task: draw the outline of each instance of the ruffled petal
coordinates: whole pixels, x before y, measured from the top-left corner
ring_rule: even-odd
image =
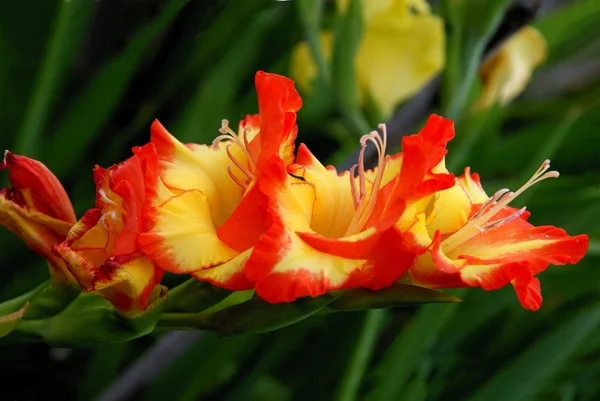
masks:
[[[541,288],[540,281],[534,277],[532,278],[516,278],[512,283],[519,300],[522,306],[527,309],[534,311],[538,310],[540,308],[542,301]]]
[[[255,83],[257,92],[260,118],[260,135],[261,153],[256,165],[259,170],[272,156],[277,155],[287,164],[292,164],[294,157],[294,142],[297,134],[296,119],[296,112],[302,107],[302,100],[294,87],[294,83],[291,79],[275,74],[266,73],[262,71],[258,71],[255,76]]]

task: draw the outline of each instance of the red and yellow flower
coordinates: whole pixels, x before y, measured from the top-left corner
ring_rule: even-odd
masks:
[[[55,247],[56,251],[66,262],[69,270],[86,292],[95,292],[107,299],[120,311],[127,314],[134,314],[145,310],[160,290],[159,284],[163,273],[152,261],[143,255],[138,244],[138,234],[143,231],[143,209],[147,194],[156,184],[158,159],[154,145],[149,144],[134,149],[134,156],[121,163],[106,169],[95,166],[94,177],[97,192],[95,208],[88,210],[82,218],[71,228],[65,241]]]
[[[255,245],[245,270],[248,278],[255,283],[256,293],[269,302],[289,302],[299,297],[320,295],[328,291],[358,287],[364,287],[376,290],[391,285],[405,273],[416,255],[394,226],[407,207],[418,199],[454,185],[454,177],[449,173],[437,174],[434,170],[446,153],[445,145],[453,137],[453,131],[448,129],[448,121],[434,115],[420,133],[403,139],[403,153],[391,157],[384,154],[387,142],[385,125],[380,125],[382,136],[375,130],[361,139],[362,148],[357,166],[340,174],[332,167],[324,167],[305,146],[300,146],[295,164],[285,167],[285,163],[271,163],[259,183],[260,189],[268,196],[271,225]],[[368,142],[372,142],[379,152],[378,167],[366,172],[364,165],[364,152]]]
[[[456,181],[456,186],[437,193],[413,215],[414,219],[407,231],[411,233],[413,246],[422,254],[416,258],[405,279],[414,284],[435,288],[480,287],[486,290],[495,290],[511,283],[523,307],[532,310],[538,310],[542,300],[539,280],[534,276],[546,269],[550,264],[559,265],[577,263],[584,255],[588,246],[587,235],[568,236],[564,230],[551,226],[536,227],[526,221],[529,215],[524,207],[518,210],[507,205],[528,188],[542,180],[558,176],[557,172],[548,170],[550,161],[546,160],[528,182],[515,192],[503,188],[490,197],[483,191],[478,174],[471,174],[469,168]]]
[[[157,148],[159,159],[159,179],[145,213],[148,224],[146,231],[139,236],[143,252],[162,268],[173,273],[191,273],[197,278],[231,290],[252,289],[253,285],[245,276],[243,268],[252,251],[252,247],[267,225],[267,199],[257,184],[263,170],[268,169],[273,157],[287,165],[293,162],[294,141],[297,134],[296,113],[301,106],[301,100],[291,80],[284,77],[259,71],[255,78],[260,114],[248,116],[240,122],[238,134],[232,131],[225,119],[219,135],[211,146],[179,143],[158,121],[153,124],[151,141]]]
[[[63,260],[52,252],[52,247],[65,239],[70,228],[76,221],[76,217],[68,195],[59,181],[45,165],[38,161],[6,151],[3,161],[0,165],[0,170],[9,169],[8,177],[12,188],[4,188],[0,190],[0,225],[4,226],[21,238],[30,249],[47,259],[50,269],[50,273],[54,281],[60,283],[69,283],[74,282]]]

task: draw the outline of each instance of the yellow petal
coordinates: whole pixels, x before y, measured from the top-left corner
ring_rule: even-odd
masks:
[[[229,261],[220,265],[192,273],[192,275],[201,281],[206,281],[218,286],[224,288],[234,291],[239,291],[251,289],[253,288],[253,284],[247,280],[243,271],[246,262],[250,256],[253,248],[251,248],[241,253]]]
[[[163,188],[160,192],[163,198],[158,197],[154,207],[148,216],[152,223],[152,229],[140,235],[139,239],[142,250],[153,259],[164,269],[176,273],[188,273],[223,263],[236,256],[237,252],[220,241],[217,235],[215,226],[212,220],[209,204],[206,196],[198,190],[188,190],[164,199],[167,190]]]
[[[431,214],[431,218],[428,227],[429,234],[433,237],[433,235],[437,230],[442,234],[450,234],[455,232],[466,224],[471,214],[472,205],[468,195],[461,185],[454,185],[453,187],[439,192],[435,195],[435,202]]]
[[[145,310],[151,301],[156,281],[156,274],[154,265],[151,261],[144,257],[139,257],[120,265],[113,270],[106,281],[98,280],[94,282],[96,292],[109,301],[118,309],[123,312],[129,312],[133,313]]]
[[[523,28],[506,41],[497,51],[483,63],[480,69],[480,73],[483,85],[483,91],[474,106],[476,110],[486,109],[497,103],[505,105],[519,95],[525,88],[530,79],[534,69],[545,61],[547,50],[547,44],[538,29],[528,26]]]
[[[468,195],[473,205],[474,204],[483,204],[490,198],[483,189],[480,183],[479,176],[476,174],[470,174],[470,168],[466,167],[463,176],[458,177],[458,181],[460,185]]]
[[[160,176],[166,186],[184,191],[189,190],[198,190],[205,196],[210,206],[210,217],[218,225],[222,224],[229,216],[242,197],[243,191],[231,178],[226,167],[233,164],[226,151],[227,143],[220,143],[217,149],[213,150],[212,146],[190,144],[186,146],[167,132],[158,130],[153,132],[152,140],[155,144],[160,156]],[[248,165],[248,161],[237,145],[231,145],[229,149],[233,156],[244,165]],[[244,177],[238,168],[233,165],[232,170],[240,180]]]
[[[306,188],[295,188],[295,191],[303,191],[302,195],[308,199],[301,204],[308,205],[313,201],[313,206],[310,227],[315,231],[328,238],[338,238],[344,236],[354,214],[354,208],[350,186],[350,176],[348,171],[338,175],[335,169],[323,166],[304,145],[300,145],[297,160],[300,164],[290,167],[290,173],[296,176],[300,176],[309,184],[313,186],[314,191],[310,191]],[[318,194],[315,199],[314,193]]]

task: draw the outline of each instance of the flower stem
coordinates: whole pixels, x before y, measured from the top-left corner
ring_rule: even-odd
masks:
[[[338,401],[353,401],[357,399],[358,392],[365,372],[376,343],[382,323],[386,314],[386,310],[382,309],[370,310],[366,312],[363,324],[353,353],[345,371],[335,400]]]
[[[192,330],[199,329],[212,330],[213,327],[209,320],[209,315],[201,313],[163,313],[158,320],[156,327],[157,329],[180,330]]]

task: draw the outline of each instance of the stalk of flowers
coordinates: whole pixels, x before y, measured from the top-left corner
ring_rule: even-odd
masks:
[[[69,270],[77,280],[85,292],[94,292],[111,302],[117,310],[126,315],[133,315],[145,311],[152,302],[161,292],[160,282],[163,272],[154,262],[143,255],[138,244],[138,235],[143,229],[143,208],[148,189],[154,186],[157,179],[157,170],[158,158],[153,143],[134,148],[134,155],[125,161],[106,169],[95,166],[93,173],[96,186],[96,204],[70,230],[65,240],[53,248],[63,258]]]
[[[159,152],[159,179],[146,212],[148,230],[140,234],[141,249],[162,268],[177,273],[191,273],[197,278],[231,290],[255,289],[258,296],[272,303],[291,302],[300,297],[317,297],[325,292],[360,287],[376,290],[387,287],[398,281],[435,288],[475,286],[494,290],[512,282],[524,307],[535,309],[540,305],[539,282],[533,277],[551,264],[576,263],[587,250],[587,236],[568,237],[564,231],[551,227],[536,228],[526,223],[524,211],[511,210],[506,204],[528,186],[557,173],[545,173],[546,164],[525,187],[513,194],[488,198],[470,173],[456,178],[445,169],[446,144],[454,137],[453,122],[432,115],[421,132],[402,139],[403,153],[386,157],[387,138],[385,125],[361,138],[362,150],[356,167],[338,174],[334,168],[323,166],[303,144],[293,160],[291,146],[296,135],[295,112],[300,108],[300,100],[290,81],[283,77],[259,72],[256,77],[260,115],[248,117],[240,123],[240,134],[236,135],[225,125],[212,146],[184,145],[178,142],[157,123],[153,125],[152,140]],[[365,148],[370,142],[379,152],[378,166],[366,171],[363,160]]]

